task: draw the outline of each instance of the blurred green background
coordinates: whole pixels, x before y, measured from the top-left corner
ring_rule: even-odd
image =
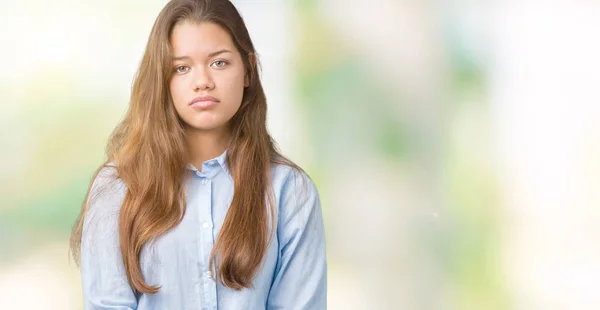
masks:
[[[269,128],[284,153],[308,171],[320,191],[326,224],[329,271],[328,303],[330,309],[600,309],[600,295],[594,290],[600,283],[600,225],[600,159],[600,38],[600,4],[594,1],[557,3],[488,1],[324,0],[233,0],[245,19],[262,63],[263,81],[269,104]],[[82,309],[79,271],[68,257],[68,237],[94,170],[103,162],[107,138],[126,110],[131,84],[153,22],[166,1],[106,1],[99,3],[75,1],[0,1],[0,252],[0,299],[5,309]]]

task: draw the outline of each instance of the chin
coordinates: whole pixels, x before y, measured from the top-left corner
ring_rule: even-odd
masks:
[[[224,125],[224,122],[220,121],[220,119],[213,116],[209,117],[205,117],[209,115],[203,115],[203,117],[193,117],[189,119],[185,120],[186,125],[191,129],[198,130],[213,130],[218,128]]]
[[[211,131],[219,128],[220,126],[203,125],[199,125],[193,124],[188,126],[191,128],[189,129],[200,131]]]
[[[221,128],[225,125],[220,123],[218,123],[197,122],[193,123],[188,123],[188,125],[191,129],[201,131],[209,131],[216,130]]]

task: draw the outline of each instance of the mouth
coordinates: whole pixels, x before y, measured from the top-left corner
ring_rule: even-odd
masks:
[[[216,98],[211,96],[201,96],[193,99],[189,104],[190,107],[201,109],[206,109],[214,106],[220,101]]]

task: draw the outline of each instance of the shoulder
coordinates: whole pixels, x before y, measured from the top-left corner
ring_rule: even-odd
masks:
[[[121,179],[119,177],[117,165],[113,161],[108,163],[104,164],[98,169],[97,173],[94,178],[91,189],[90,188],[90,193],[99,193],[109,191],[119,190],[120,188],[125,186]]]
[[[82,234],[82,247],[89,247],[93,245],[92,241],[105,240],[110,240],[114,244],[119,245],[115,240],[117,235],[118,227],[118,220],[122,204],[126,194],[126,186],[119,177],[116,165],[113,163],[107,163],[99,167],[92,180],[87,197],[85,209],[85,216],[83,221]]]
[[[104,164],[100,167],[96,176],[94,180],[94,183],[98,182],[102,183],[103,182],[107,182],[111,179],[117,179],[118,175],[117,165],[113,162],[109,162],[105,164]]]
[[[121,205],[127,190],[126,186],[123,181],[119,178],[117,166],[114,162],[109,162],[101,166],[96,173],[89,190],[87,203],[88,205],[88,210],[94,213],[110,213],[117,212]]]
[[[314,195],[318,194],[317,189],[313,181],[307,173],[299,167],[283,164],[273,164],[271,169],[272,183],[275,192],[305,192]]]
[[[303,214],[307,216],[320,207],[320,200],[318,191],[313,181],[306,172],[299,168],[292,166],[280,164],[272,165],[272,185],[280,214],[280,218],[284,223],[297,216]]]

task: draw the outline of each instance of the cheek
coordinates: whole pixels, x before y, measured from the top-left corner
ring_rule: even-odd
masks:
[[[237,104],[241,104],[242,99],[245,87],[244,89],[244,79],[243,74],[237,74],[233,76],[232,76],[228,79],[227,88],[227,92],[231,100],[235,102]]]
[[[172,99],[175,105],[179,105],[184,98],[183,89],[183,81],[180,79],[172,79],[170,83],[170,91]]]

